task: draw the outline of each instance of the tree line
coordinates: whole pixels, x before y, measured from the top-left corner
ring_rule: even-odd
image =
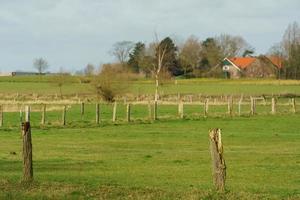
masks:
[[[112,50],[112,55],[114,55],[119,64],[125,69],[134,73],[142,73],[149,77],[155,77],[155,69],[161,60],[161,68],[160,72],[161,76],[180,76],[188,78],[197,77],[217,76],[221,69],[220,64],[225,57],[245,56],[254,53],[254,48],[249,45],[245,39],[240,36],[234,36],[226,34],[223,34],[216,37],[212,37],[208,38],[203,41],[194,36],[190,36],[188,39],[181,43],[175,44],[174,40],[170,37],[167,37],[161,40],[156,39],[156,41],[151,42],[148,44],[141,42],[134,43],[129,41],[123,41],[115,43]]]
[[[281,41],[271,47],[268,54],[270,55],[277,56],[283,59],[283,67],[280,71],[279,78],[290,79],[300,79],[300,28],[298,23],[294,21],[294,23],[289,24],[283,36]]]

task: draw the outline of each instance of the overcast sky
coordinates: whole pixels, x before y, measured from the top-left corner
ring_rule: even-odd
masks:
[[[35,57],[45,57],[49,63],[50,70],[54,71],[62,67],[71,71],[75,71],[84,67],[88,62],[98,66],[101,63],[114,61],[113,57],[108,53],[115,42],[124,40],[149,42],[153,40],[155,31],[162,38],[169,35],[180,42],[192,34],[203,40],[208,37],[226,33],[242,36],[256,49],[256,53],[265,53],[274,43],[279,42],[288,24],[300,19],[300,0],[194,0],[69,0],[0,0],[0,71],[10,71],[14,70],[33,71],[32,63]]]

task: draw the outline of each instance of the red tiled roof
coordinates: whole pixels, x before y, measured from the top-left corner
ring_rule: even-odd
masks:
[[[228,59],[238,67],[241,69],[245,69],[246,68],[256,60],[256,58],[250,57],[236,57]]]
[[[277,56],[269,56],[271,57],[267,57],[274,65],[280,69],[283,67],[283,59]]]

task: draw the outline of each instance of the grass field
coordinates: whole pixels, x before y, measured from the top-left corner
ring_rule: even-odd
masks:
[[[19,183],[22,175],[21,146],[21,141],[18,127],[8,127],[0,129],[0,139],[2,143],[0,147],[0,199],[76,199],[80,198],[129,199],[214,199],[222,198],[235,199],[300,199],[300,154],[299,115],[294,115],[245,117],[237,118],[215,118],[182,120],[162,120],[154,123],[146,122],[114,125],[108,124],[99,126],[84,124],[70,125],[66,128],[49,126],[42,128],[37,125],[33,127],[34,173],[36,182],[31,186],[24,186]],[[225,157],[227,164],[227,193],[218,195],[212,191],[210,156],[208,149],[208,129],[220,126],[223,130],[223,139],[225,150]],[[16,151],[16,155],[9,154]]]
[[[179,93],[186,94],[205,94],[209,95],[232,94],[258,95],[265,94],[272,94],[293,93],[300,94],[300,81],[290,80],[264,80],[260,79],[256,80],[235,80],[213,79],[192,79],[188,80],[178,80],[176,85],[174,80],[164,84],[160,88],[160,93],[165,94],[175,94]],[[26,94],[30,93],[45,94],[52,94],[59,93],[59,89],[57,85],[51,81],[51,77],[0,77],[0,93],[13,93]],[[138,80],[129,82],[129,87],[126,92],[137,95],[142,94],[154,94],[155,89],[153,80]],[[93,89],[90,84],[80,84],[78,78],[73,77],[70,82],[63,85],[62,90],[63,94],[89,93],[93,94]]]
[[[61,108],[47,112],[46,125],[40,126],[41,116],[41,105],[32,105],[31,119],[33,144],[34,175],[35,181],[30,185],[25,185],[20,182],[22,177],[22,140],[20,136],[20,124],[19,107],[15,105],[4,105],[4,123],[0,130],[0,199],[156,199],[285,199],[300,199],[300,113],[293,114],[287,99],[280,99],[277,108],[277,115],[270,115],[271,107],[269,98],[267,105],[257,104],[257,115],[249,116],[250,105],[242,105],[242,117],[237,116],[237,105],[234,106],[234,117],[229,117],[227,113],[227,105],[210,106],[208,118],[203,117],[203,105],[184,105],[185,119],[178,119],[177,105],[159,105],[158,110],[159,120],[154,122],[148,119],[148,105],[133,105],[132,110],[132,122],[126,123],[126,105],[118,104],[117,123],[112,123],[112,104],[101,104],[101,125],[95,125],[95,105],[86,103],[85,114],[81,119],[79,105],[69,105],[67,112],[67,126],[61,126]],[[160,87],[160,92],[166,94],[186,93],[214,95],[227,94],[252,94],[250,95],[293,93],[300,94],[300,81],[256,80],[239,80],[193,79],[191,80],[178,80],[176,86],[173,81]],[[211,163],[209,151],[208,129],[220,127],[223,132],[223,139],[227,169],[227,185],[225,193],[216,193],[213,188],[211,170]],[[31,93],[48,94],[60,93],[58,87],[52,83],[50,78],[20,77],[0,77],[0,94],[14,93],[25,94]],[[132,81],[127,91],[132,94],[154,94],[154,86],[151,80]],[[63,94],[92,93],[90,84],[80,84],[75,77],[69,84],[63,86]]]

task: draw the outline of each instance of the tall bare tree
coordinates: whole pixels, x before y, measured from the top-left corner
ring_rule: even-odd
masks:
[[[36,70],[37,68],[38,73],[41,74],[49,67],[48,62],[43,58],[38,58],[34,60],[33,65]]]
[[[227,34],[221,34],[221,35],[216,37],[215,39],[217,44],[220,48],[221,53],[223,58],[227,57],[231,57],[242,56],[245,51],[254,51],[254,48],[246,42],[246,40],[240,36],[234,36]]]
[[[295,79],[299,78],[300,64],[300,28],[298,22],[293,22],[295,23],[289,24],[289,25],[285,32],[284,36],[283,37],[282,44],[287,61],[286,63],[286,67],[288,72],[287,76],[290,78],[294,78]]]

